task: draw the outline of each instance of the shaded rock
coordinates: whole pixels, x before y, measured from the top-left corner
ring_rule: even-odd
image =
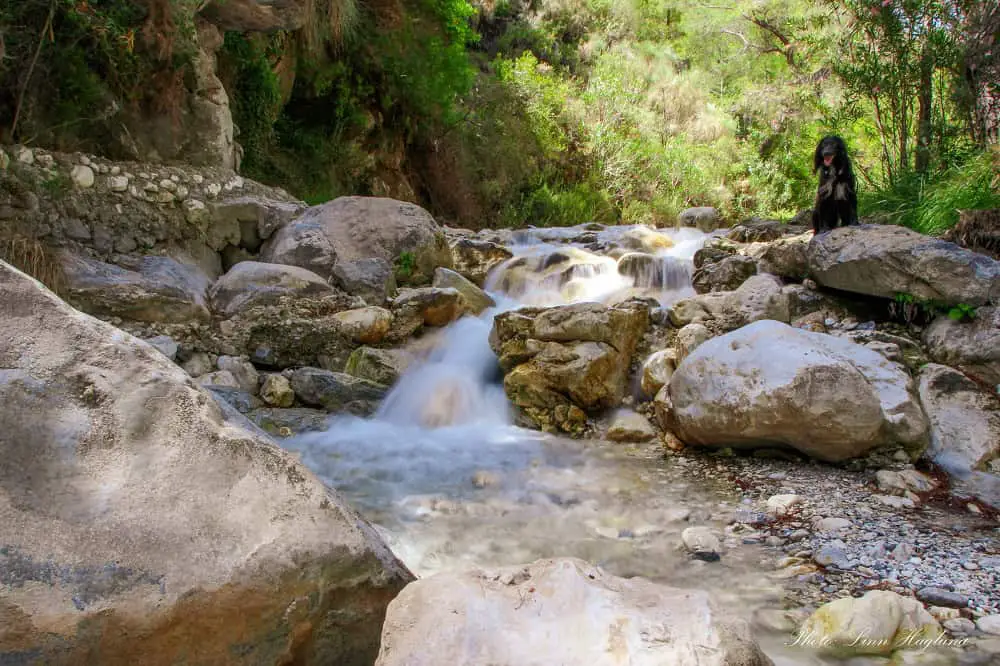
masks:
[[[1000,307],[982,307],[977,309],[975,319],[970,322],[958,322],[946,316],[938,317],[924,332],[923,341],[931,357],[939,363],[955,367],[992,385],[1000,385]]]
[[[963,487],[995,506],[1000,506],[1000,483],[989,471],[989,463],[1000,458],[1000,400],[993,394],[987,392],[960,372],[943,365],[929,364],[921,369],[919,380],[919,395],[930,424],[930,441],[928,452],[930,458],[955,478],[956,486]]]
[[[241,358],[222,355],[217,360],[217,367],[222,371],[229,371],[238,383],[239,387],[248,392],[255,394],[258,389],[259,379],[259,375],[255,367],[249,362]]]
[[[693,276],[692,285],[697,293],[702,294],[714,292],[735,290],[749,278],[757,273],[757,262],[752,258],[740,255],[734,255],[723,258],[717,262],[704,264],[701,268],[697,269]]]
[[[347,310],[333,315],[333,319],[338,322],[344,335],[355,342],[365,344],[375,344],[381,341],[388,335],[393,323],[393,314],[384,308],[373,306],[369,307]]]
[[[916,593],[916,598],[928,605],[952,608],[966,608],[969,604],[969,597],[965,595],[940,588],[932,587],[925,587],[920,589]]]
[[[475,315],[479,315],[485,310],[496,305],[495,300],[474,284],[458,273],[446,268],[440,267],[435,270],[432,285],[436,288],[449,288],[454,289],[460,293],[469,311]]]
[[[29,656],[31,662],[53,664],[105,663],[162,666],[189,661],[194,653],[204,663],[253,664],[291,659],[302,664],[370,665],[375,657],[385,606],[411,578],[368,523],[294,458],[258,432],[226,419],[224,410],[179,369],[151,347],[113,327],[73,310],[31,279],[0,262],[0,402],[0,504],[4,507],[0,530],[4,617],[0,654]]]
[[[68,300],[76,307],[92,315],[126,319],[135,321],[169,323],[189,323],[193,321],[208,321],[210,317],[205,296],[210,280],[195,267],[181,263],[169,257],[146,255],[134,262],[133,270],[95,260],[88,257],[63,254],[63,266]]]
[[[487,276],[492,269],[513,256],[511,252],[500,244],[483,240],[468,238],[460,238],[450,243],[454,269],[479,287],[485,286]]]
[[[855,457],[881,445],[902,445],[912,451],[922,451],[927,439],[927,421],[914,394],[913,382],[903,368],[868,349],[836,337],[801,330],[773,321],[761,321],[704,343],[680,363],[667,386],[672,405],[670,429],[686,443],[714,447],[758,448],[769,444],[788,446],[820,460],[837,461]]]
[[[212,371],[215,365],[209,355],[203,352],[195,352],[190,357],[180,365],[191,377],[199,377]]]
[[[696,269],[701,268],[708,264],[717,262],[727,257],[732,256],[738,253],[740,249],[738,245],[724,238],[718,237],[709,237],[704,243],[695,253],[693,257],[693,264]]]
[[[721,218],[718,210],[712,207],[693,207],[681,211],[678,216],[678,222],[680,226],[689,227],[694,227],[706,233],[713,231],[721,226]]]
[[[641,371],[641,389],[646,396],[653,397],[669,380],[676,366],[677,360],[677,353],[672,349],[656,351],[648,357],[643,364]]]
[[[294,265],[308,269],[327,279],[338,279],[337,270],[343,275],[349,274],[360,265],[371,266],[371,259],[378,259],[394,266],[398,260],[406,268],[397,270],[395,278],[409,284],[425,284],[429,282],[435,267],[452,265],[451,252],[441,229],[427,211],[416,205],[390,199],[352,196],[344,197],[310,208],[276,232],[264,246],[261,257],[264,261]]]
[[[898,294],[908,294],[918,299],[935,301],[948,305],[968,304],[975,307],[1000,300],[1000,262],[945,241],[928,237],[900,226],[888,225],[860,225],[840,228],[817,236],[810,242],[808,252],[810,271],[814,279],[823,286],[874,296],[893,298]]]
[[[375,666],[428,664],[456,666],[534,666],[562,664],[609,666],[627,663],[633,666],[691,665],[708,666],[770,666],[771,662],[753,641],[747,624],[730,616],[704,591],[664,587],[639,577],[625,579],[611,575],[578,559],[541,560],[526,566],[442,573],[412,583],[392,602],[382,634],[382,648]]]
[[[760,271],[790,279],[797,280],[805,279],[809,274],[808,250],[812,232],[798,236],[779,239],[762,245],[759,249],[752,246],[747,253],[756,260]]]
[[[308,408],[259,408],[249,413],[248,417],[253,423],[272,436],[287,437],[307,432],[325,430],[330,416],[326,411]]]
[[[333,269],[333,280],[349,293],[357,295],[364,299],[366,303],[373,305],[382,305],[396,294],[397,286],[394,269],[388,260],[380,258],[368,258],[335,265]]]
[[[265,403],[273,407],[284,408],[288,408],[293,405],[295,398],[294,392],[288,379],[280,374],[269,374],[264,378],[260,388],[260,396]]]
[[[371,405],[380,401],[388,391],[385,386],[343,373],[313,368],[300,368],[292,373],[290,382],[296,396],[305,404],[322,407],[331,412],[342,411],[352,403],[367,403]]]
[[[284,299],[308,298],[319,297],[335,294],[335,290],[324,279],[312,272],[295,266],[262,263],[253,261],[242,261],[234,266],[214,283],[209,292],[213,310],[225,317],[231,317],[250,307],[275,305]]]
[[[606,434],[608,440],[616,442],[643,442],[651,440],[656,437],[656,432],[645,417],[630,410],[619,410],[614,416]]]
[[[402,350],[382,349],[367,347],[361,347],[352,352],[343,370],[348,374],[386,386],[392,386],[410,363],[412,358],[408,353]]]
[[[264,403],[249,392],[241,388],[236,388],[226,385],[212,384],[208,384],[204,386],[208,392],[217,400],[228,404],[242,414],[247,414],[256,409],[263,407]]]
[[[176,359],[178,348],[177,344],[170,336],[155,336],[155,337],[147,339],[146,342],[162,353],[165,356],[172,361]]]
[[[844,598],[825,604],[815,611],[799,630],[799,636],[807,636],[816,641],[809,645],[821,645],[828,651],[849,654],[889,654],[898,648],[919,640],[930,640],[938,638],[942,632],[939,624],[923,607],[918,601],[887,591],[870,591],[860,598]],[[857,639],[863,635],[863,642]]]
[[[750,218],[733,227],[727,234],[727,239],[742,243],[769,242],[781,238],[786,229],[786,225],[780,221],[757,218]]]

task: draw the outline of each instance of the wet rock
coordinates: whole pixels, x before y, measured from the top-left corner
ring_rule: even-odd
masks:
[[[695,558],[711,562],[720,560],[721,544],[718,539],[709,528],[701,526],[696,526],[687,528],[683,531],[681,536],[684,546]]]
[[[956,321],[947,316],[938,317],[924,332],[923,341],[932,359],[938,363],[958,368],[967,374],[978,378],[992,386],[1000,384],[1000,306],[977,308],[975,320],[968,322]]]
[[[721,218],[717,209],[710,207],[693,207],[681,211],[678,216],[678,222],[680,226],[689,227],[694,227],[706,233],[713,231],[721,226]]]
[[[716,263],[709,263],[696,270],[693,276],[692,284],[696,292],[700,294],[715,292],[735,290],[749,278],[757,273],[757,262],[752,258],[740,255],[727,256]]]
[[[243,261],[233,266],[230,270],[216,281],[209,291],[209,297],[214,311],[225,317],[231,317],[246,309],[257,306],[277,305],[282,299],[310,298],[331,295],[336,292],[324,279],[312,272],[298,267],[249,261]]]
[[[412,357],[403,350],[379,349],[368,347],[361,347],[352,352],[343,370],[348,374],[386,386],[392,386],[411,362]]]
[[[1000,262],[945,241],[926,236],[897,225],[861,225],[841,228],[817,236],[809,243],[809,271],[819,284],[836,289],[892,299],[898,294],[908,294],[918,299],[931,300],[948,305],[968,304],[975,307],[1000,300]]]
[[[672,349],[656,351],[649,356],[643,364],[641,372],[641,388],[644,394],[649,397],[654,397],[665,384],[667,384],[676,366],[676,352]]]
[[[512,253],[500,244],[484,240],[468,238],[461,238],[451,242],[449,246],[452,254],[454,269],[479,287],[483,287],[489,273],[493,268],[512,257]]]
[[[388,335],[393,324],[393,314],[384,308],[373,306],[348,310],[334,314],[333,318],[340,326],[343,335],[357,343],[366,344],[375,344],[381,342]]]
[[[296,396],[306,405],[321,406],[331,412],[343,411],[350,403],[376,403],[384,397],[387,390],[385,386],[346,374],[314,368],[302,368],[293,372],[290,381]]]
[[[860,598],[842,598],[821,606],[800,628],[798,635],[814,641],[811,645],[820,645],[831,651],[847,654],[889,654],[899,647],[909,644],[916,640],[929,640],[937,638],[941,632],[938,622],[916,601],[888,591],[870,591]],[[863,635],[864,641],[857,640]]]
[[[866,348],[832,336],[808,332],[773,321],[760,321],[702,344],[678,366],[668,385],[673,430],[685,443],[711,447],[759,448],[766,443],[790,447],[822,460],[837,461],[856,457],[878,446],[902,445],[913,451],[921,451],[927,442],[927,423],[913,390],[912,381],[904,369]]]
[[[173,362],[176,358],[178,349],[177,343],[170,336],[156,336],[145,341]]]
[[[71,308],[33,281],[0,261],[0,403],[0,502],[5,508],[0,527],[0,576],[15,583],[3,586],[4,632],[0,632],[0,654],[28,654],[30,662],[79,665],[106,654],[113,663],[179,664],[196,654],[202,662],[231,664],[272,663],[293,656],[302,663],[371,664],[377,652],[379,630],[387,604],[411,578],[369,524],[296,459],[222,408],[161,353],[121,331]]]
[[[307,408],[262,408],[254,410],[248,414],[248,418],[256,425],[269,434],[278,437],[289,437],[300,433],[325,430],[330,416],[326,411]]]
[[[288,408],[293,405],[295,398],[294,391],[288,379],[279,374],[268,374],[264,379],[260,388],[260,396],[267,405],[280,408]]]
[[[89,314],[147,322],[186,323],[193,321],[208,321],[210,317],[205,296],[210,281],[198,268],[162,256],[143,256],[135,262],[131,270],[117,265],[104,263],[87,257],[63,254],[63,266],[68,300],[77,308]]]
[[[263,261],[301,266],[329,279],[336,277],[336,267],[345,268],[350,264],[378,259],[398,266],[395,278],[408,284],[427,284],[437,266],[451,267],[451,252],[441,229],[427,211],[413,204],[390,199],[352,196],[339,198],[324,204],[310,208],[276,232],[264,246],[261,257]]]
[[[451,288],[431,288],[402,289],[391,304],[394,321],[391,339],[395,341],[405,340],[424,326],[443,327],[462,316],[467,310],[466,302],[458,290]]]
[[[656,437],[656,432],[645,417],[630,410],[619,410],[614,416],[607,432],[607,439],[616,442],[642,442],[651,440]]]
[[[968,596],[939,588],[931,587],[925,587],[917,591],[916,595],[919,600],[927,604],[951,608],[964,608],[968,606],[969,602]]]
[[[586,303],[550,308],[528,308],[502,313],[495,318],[489,341],[505,373],[504,386],[509,398],[541,427],[579,433],[586,419],[586,412],[618,406],[624,396],[629,364],[636,344],[648,327],[648,307],[632,302],[612,307]]]
[[[930,423],[930,443],[928,453],[932,460],[952,475],[956,484],[995,506],[1000,506],[1000,483],[991,479],[997,476],[989,472],[989,464],[1000,457],[1000,400],[983,389],[963,374],[947,366],[928,364],[921,369],[919,380],[919,394]]]
[[[441,573],[409,585],[392,603],[383,630],[381,651],[375,666],[399,666],[423,663],[456,666],[524,666],[528,664],[564,664],[606,666],[627,663],[637,666],[696,663],[700,666],[764,666],[771,663],[751,637],[748,624],[729,615],[704,591],[664,587],[638,577],[625,579],[611,575],[578,559],[539,560],[531,565],[501,569]],[[485,617],[493,618],[488,622],[474,620]]]
[[[438,288],[452,288],[459,292],[468,308],[468,311],[475,315],[479,315],[485,310],[496,305],[495,301],[478,287],[460,274],[452,270],[438,267],[434,272],[432,286]]]

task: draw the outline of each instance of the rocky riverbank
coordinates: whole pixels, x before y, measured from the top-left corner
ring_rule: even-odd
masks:
[[[378,663],[396,664],[425,649],[443,662],[462,663],[455,642],[427,643],[409,619],[413,614],[501,659],[496,638],[520,625],[475,627],[425,613],[431,604],[470,604],[465,587],[489,589],[485,605],[465,608],[468,618],[548,590],[557,608],[610,604],[621,611],[587,618],[544,617],[550,632],[608,632],[616,654],[635,656],[648,640],[664,648],[659,660],[703,659],[704,644],[721,646],[710,664],[768,663],[754,641],[785,640],[800,627],[840,643],[862,617],[897,665],[907,663],[906,638],[948,637],[929,664],[987,664],[1000,653],[997,509],[1000,505],[1000,261],[896,227],[865,225],[816,236],[792,224],[755,220],[722,230],[711,210],[682,215],[678,229],[603,226],[475,232],[444,227],[418,206],[388,199],[344,197],[313,208],[226,170],[155,167],[11,146],[0,153],[0,239],[5,259],[43,280],[59,297],[4,262],[0,387],[5,397],[0,498],[6,519],[0,530],[1,656],[86,661],[94,637],[124,627],[139,637],[129,647],[107,646],[124,660],[154,646],[169,662],[184,645],[221,663],[371,663],[380,647],[377,634],[349,634],[362,621],[380,625],[388,603],[412,576],[384,545],[407,551],[437,543],[441,562],[490,568],[465,575],[402,557],[427,578],[390,605]],[[715,601],[673,589],[702,575],[723,577],[702,587],[755,615],[721,620],[709,639],[663,638],[637,628],[672,618],[670,604],[648,614],[635,610],[648,597],[686,599],[708,610]],[[216,611],[226,593],[266,610],[253,628]],[[582,659],[594,649],[546,654],[541,633],[523,644],[552,662]],[[323,483],[343,489],[381,527],[374,529]],[[824,664],[817,650],[795,656],[780,648],[773,659]],[[781,591],[755,597],[755,575]],[[637,571],[663,589],[621,578]],[[208,637],[194,627],[226,626]],[[97,635],[82,631],[102,617]],[[280,590],[268,581],[296,580]]]

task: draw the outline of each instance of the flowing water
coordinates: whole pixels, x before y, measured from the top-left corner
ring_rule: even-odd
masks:
[[[631,446],[598,441],[574,441],[516,427],[500,382],[502,378],[487,340],[495,313],[524,305],[548,306],[580,301],[616,302],[634,296],[652,297],[665,305],[694,293],[690,286],[691,257],[708,236],[691,229],[655,231],[642,227],[617,227],[595,233],[581,228],[523,231],[515,238],[514,257],[492,271],[486,286],[499,305],[478,318],[466,317],[445,329],[427,359],[407,370],[372,419],[332,418],[327,431],[305,434],[285,441],[286,446],[301,453],[304,462],[374,522],[399,558],[419,577],[458,567],[527,563],[543,557],[576,556],[595,563],[620,576],[638,575],[678,587],[695,586],[715,592],[724,605],[751,610],[780,604],[780,583],[767,578],[766,552],[748,546],[729,550],[718,563],[691,559],[679,546],[681,530],[696,523],[724,528],[740,501],[720,470],[717,478],[694,472],[684,457],[665,458],[657,445]],[[784,636],[760,635],[765,648],[780,665],[823,663],[782,648]]]

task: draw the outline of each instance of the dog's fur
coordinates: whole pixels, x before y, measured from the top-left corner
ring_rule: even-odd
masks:
[[[858,224],[856,182],[845,142],[838,136],[831,135],[823,138],[817,146],[814,156],[814,171],[819,171],[819,183],[812,218],[814,233],[818,234],[838,227]]]

